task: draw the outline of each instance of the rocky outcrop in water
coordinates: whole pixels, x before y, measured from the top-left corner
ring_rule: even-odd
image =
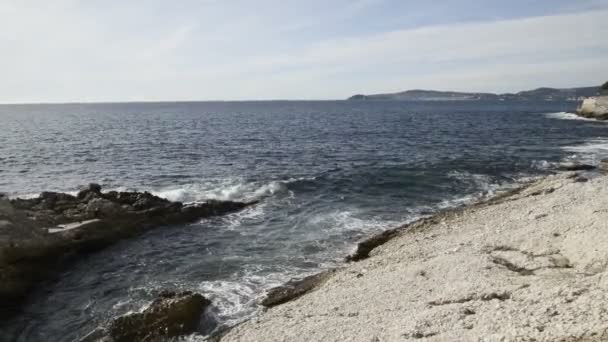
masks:
[[[102,193],[100,185],[92,184],[75,195],[52,192],[42,192],[38,198],[9,200],[5,195],[0,198],[0,317],[11,313],[13,308],[24,299],[33,285],[55,274],[66,258],[100,249],[118,240],[136,235],[144,231],[155,227],[193,222],[202,218],[234,212],[254,204],[228,201],[209,201],[205,203],[188,205],[178,202],[172,202],[145,192],[112,192]]]
[[[600,120],[608,120],[608,96],[598,96],[596,97],[592,97],[585,99],[577,109],[577,115],[588,118],[592,118]]]
[[[130,314],[119,317],[112,322],[108,330],[110,341],[117,342],[135,342],[152,341],[156,340],[160,337],[174,337],[191,333],[197,329],[201,315],[210,304],[210,301],[201,295],[187,291],[179,293],[171,292],[164,292],[147,308],[143,312]]]

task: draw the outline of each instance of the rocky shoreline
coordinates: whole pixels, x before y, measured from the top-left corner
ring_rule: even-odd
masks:
[[[240,210],[254,203],[212,201],[194,205],[171,202],[148,193],[128,192],[102,192],[98,185],[92,184],[75,195],[47,192],[34,199],[0,199],[1,276],[2,280],[1,293],[3,315],[10,315],[26,297],[28,291],[41,281],[51,278],[66,265],[69,258],[100,249],[120,239],[134,236],[146,230],[159,226],[191,222],[201,218]],[[486,201],[463,207],[449,209],[406,225],[374,235],[358,244],[355,252],[346,258],[347,264],[342,268],[329,270],[300,279],[295,279],[269,291],[259,303],[268,310],[260,316],[235,327],[217,332],[209,341],[281,341],[292,335],[294,341],[307,341],[323,329],[310,322],[309,318],[321,314],[308,302],[320,292],[328,302],[348,291],[349,283],[369,278],[369,273],[378,273],[371,268],[386,265],[382,253],[401,253],[390,249],[398,240],[401,245],[411,244],[410,240],[421,241],[417,236],[428,234],[478,212],[517,203],[528,198],[543,199],[569,184],[586,184],[590,180],[574,171],[589,171],[596,167],[584,164],[562,163],[556,169],[568,172],[526,185]],[[187,334],[197,330],[201,317],[212,303],[201,294],[168,290],[160,293],[155,301],[141,312],[118,317],[82,338],[81,342],[104,341],[144,341]],[[491,256],[494,264],[524,276],[533,276],[546,266],[531,268],[507,258]],[[469,301],[506,301],[512,299],[513,290],[482,293],[474,293]],[[573,260],[552,253],[547,268],[573,268]],[[433,330],[429,333],[419,329],[402,335],[407,339],[434,338],[438,333]],[[383,287],[388,284],[373,282],[365,290],[373,297],[377,287]],[[337,316],[355,319],[359,314],[345,313],[338,305]],[[321,340],[342,341],[342,336],[333,340],[327,331]],[[415,267],[422,261],[411,255],[409,259]],[[374,335],[372,341],[397,341],[391,337],[377,339]],[[426,279],[430,277],[427,270],[415,274]],[[503,252],[508,252],[521,247],[506,246]],[[368,341],[368,339],[350,336],[352,341]],[[599,164],[600,170],[608,170],[604,162]],[[428,303],[444,303],[429,297]],[[372,309],[377,303],[368,301],[367,305]],[[414,278],[411,286],[421,286]],[[509,220],[519,220],[507,213]],[[432,233],[430,240],[437,238],[437,233]],[[606,176],[597,178],[606,183]],[[533,206],[529,206],[530,212],[537,209]],[[445,304],[427,304],[433,307]],[[497,251],[503,253],[502,244]],[[541,213],[536,219],[545,218]],[[363,328],[369,322],[361,322]],[[269,333],[276,330],[282,333]]]
[[[288,284],[269,292],[271,307],[258,317],[237,326],[216,339],[223,341],[335,341],[472,340],[599,341],[608,339],[608,285],[604,276],[608,262],[606,232],[608,228],[608,176],[594,176],[590,179],[574,172],[566,172],[540,180],[485,202],[446,211],[370,238],[360,243],[355,253],[349,257],[347,266]]]
[[[178,202],[172,202],[145,192],[103,192],[98,184],[90,184],[75,196],[63,193],[44,192],[38,197],[30,199],[10,199],[5,196],[0,196],[0,316],[7,317],[15,313],[33,287],[40,283],[57,275],[59,271],[68,265],[67,261],[79,255],[96,251],[124,238],[133,237],[151,228],[194,222],[203,218],[231,213],[256,203],[248,203],[212,200],[202,203],[188,205]]]

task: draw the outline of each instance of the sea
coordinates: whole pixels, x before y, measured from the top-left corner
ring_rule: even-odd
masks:
[[[173,201],[202,202],[210,199],[260,202],[240,212],[185,225],[160,227],[70,262],[56,280],[42,283],[31,294],[21,313],[0,323],[0,341],[75,341],[121,314],[143,310],[162,289],[190,290],[206,295],[214,305],[201,319],[200,331],[182,340],[203,341],[214,332],[260,314],[259,301],[269,289],[289,280],[341,265],[360,239],[445,209],[483,200],[524,182],[553,172],[558,162],[573,161],[595,164],[608,156],[608,123],[573,116],[577,103],[552,101],[498,102],[308,101],[262,101],[254,102],[194,102],[0,105],[0,190],[12,197],[32,197],[42,191],[76,192],[81,186],[93,182],[101,184],[104,190],[144,190]]]

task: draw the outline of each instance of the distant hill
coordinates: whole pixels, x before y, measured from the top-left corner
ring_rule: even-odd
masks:
[[[570,88],[561,89],[544,87],[532,90],[522,91],[514,94],[510,93],[500,94],[489,93],[461,92],[426,90],[411,90],[395,93],[364,95],[356,95],[352,96],[347,100],[392,100],[415,101],[468,101],[491,100],[515,100],[523,101],[534,100],[557,101],[578,101],[582,97],[595,96],[600,94],[600,86],[592,87]]]

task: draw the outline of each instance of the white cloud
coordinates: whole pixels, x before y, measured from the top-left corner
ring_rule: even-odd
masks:
[[[314,25],[314,14],[321,9],[291,8],[287,14],[279,1],[267,11],[250,11],[242,6],[230,6],[223,2],[204,2],[192,9],[168,9],[161,6],[146,8],[116,4],[102,8],[85,7],[82,2],[64,0],[53,2],[12,1],[0,4],[0,102],[148,100],[286,98],[343,98],[353,93],[395,91],[410,88],[436,88],[462,90],[509,91],[538,86],[568,86],[598,84],[608,76],[608,10],[488,22],[465,23],[337,37],[329,31],[325,40],[303,38]],[[329,21],[359,15],[380,0],[361,0],[340,11],[319,11],[319,21]]]

